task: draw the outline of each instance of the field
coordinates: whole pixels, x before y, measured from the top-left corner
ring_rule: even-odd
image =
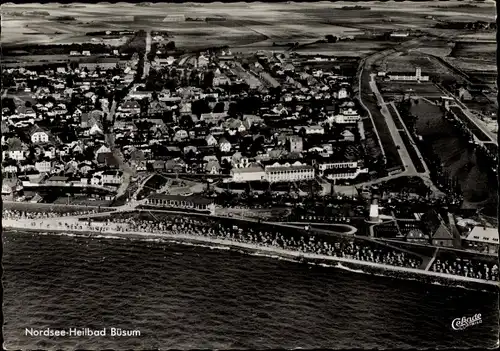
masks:
[[[403,95],[406,93],[410,93],[421,97],[430,98],[438,98],[444,94],[433,83],[429,83],[405,82],[383,81],[378,83],[380,90],[384,96],[391,97],[395,95]]]
[[[472,59],[478,59],[494,63],[496,62],[496,48],[497,46],[495,41],[485,41],[481,42],[473,41],[468,42],[464,41],[460,41],[455,44],[455,46],[450,54],[451,57],[459,58]]]
[[[2,44],[87,42],[91,39],[84,34],[89,31],[149,29],[167,31],[180,49],[193,49],[217,45],[229,45],[245,51],[250,47],[269,47],[274,42],[286,42],[313,43],[328,34],[343,36],[349,35],[356,36],[371,32],[380,33],[396,30],[416,30],[433,35],[437,33],[448,39],[450,31],[434,29],[435,19],[426,18],[439,12],[439,18],[452,21],[467,20],[494,20],[494,4],[486,3],[470,8],[453,7],[436,9],[433,3],[420,3],[406,2],[402,7],[400,3],[388,2],[368,3],[369,9],[353,11],[342,9],[347,3],[331,3],[320,2],[311,4],[287,3],[272,4],[260,3],[243,3],[231,4],[213,3],[194,6],[190,3],[168,4],[153,4],[144,8],[124,3],[117,5],[102,3],[84,6],[63,8],[56,4],[2,5]],[[340,54],[347,56],[362,56],[378,49],[387,43],[358,43],[354,42],[303,48],[311,53]],[[225,17],[227,21],[207,22],[203,21],[189,22],[178,21],[168,22],[162,20],[168,15],[181,15],[192,18]],[[23,16],[22,11],[47,11],[49,16]],[[456,55],[470,55],[478,50],[477,46],[473,48],[460,48]],[[472,32],[454,33],[475,40]],[[75,19],[63,22],[56,19],[61,16],[71,16]],[[444,55],[447,49],[434,48],[434,54]],[[489,56],[492,51],[488,48],[484,49]],[[459,4],[454,1],[446,5]]]
[[[364,40],[355,40],[351,41],[345,41],[334,43],[316,43],[305,45],[293,51],[303,54],[307,53],[312,54],[327,54],[339,56],[343,56],[358,57],[367,55],[377,51],[383,50],[391,46],[392,44],[386,41]]]
[[[406,54],[400,53],[390,55],[384,58],[382,62],[378,61],[377,68],[386,71],[411,72],[415,71],[416,67],[420,67],[422,70],[422,74],[440,74],[447,73],[448,70],[438,63],[428,57],[428,56],[417,51],[412,51]]]

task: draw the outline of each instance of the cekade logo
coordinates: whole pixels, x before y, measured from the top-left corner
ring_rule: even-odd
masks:
[[[469,327],[474,325],[481,324],[482,322],[482,318],[480,313],[478,313],[471,317],[469,317],[455,318],[452,322],[452,328],[455,330],[463,330]]]

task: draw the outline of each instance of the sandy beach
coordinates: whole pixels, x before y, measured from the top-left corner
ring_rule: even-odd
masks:
[[[38,227],[26,222],[22,222],[12,219],[3,219],[2,228],[5,230],[15,230],[64,235],[73,234],[90,237],[116,238],[131,239],[152,239],[174,241],[181,243],[202,244],[217,248],[224,247],[231,249],[237,249],[249,253],[256,253],[268,256],[297,260],[306,259],[318,263],[342,263],[361,268],[368,268],[380,272],[388,273],[388,272],[405,275],[405,278],[409,275],[414,277],[423,276],[430,278],[450,280],[461,282],[481,284],[486,284],[492,286],[498,286],[498,282],[462,276],[448,274],[418,269],[377,263],[352,259],[343,257],[337,257],[282,249],[275,247],[254,244],[230,240],[213,238],[202,236],[164,232],[160,233],[144,232],[122,231],[114,230],[108,227],[101,227],[103,230],[90,230],[86,227],[69,229],[52,225],[49,229],[45,226]],[[371,273],[363,271],[361,273]]]

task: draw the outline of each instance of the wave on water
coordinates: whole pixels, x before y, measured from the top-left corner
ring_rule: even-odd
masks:
[[[349,267],[347,267],[341,264],[342,263],[338,263],[333,267],[337,268],[352,272],[365,274],[369,274],[367,272],[361,269],[353,269]]]
[[[219,245],[209,245],[198,243],[185,241],[171,240],[165,240],[165,242],[177,244],[181,245],[192,246],[208,248],[212,250],[214,249],[225,250],[231,250],[231,247],[227,246]]]

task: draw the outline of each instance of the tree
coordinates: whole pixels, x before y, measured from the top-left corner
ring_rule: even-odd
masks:
[[[225,106],[224,102],[217,102],[213,109],[214,114],[215,113],[220,113],[224,112],[224,108]]]
[[[172,51],[176,49],[176,46],[174,41],[171,41],[167,43],[166,48],[167,50]]]
[[[203,87],[205,88],[209,88],[213,87],[214,73],[214,72],[210,70],[211,71],[206,72],[203,77]]]

